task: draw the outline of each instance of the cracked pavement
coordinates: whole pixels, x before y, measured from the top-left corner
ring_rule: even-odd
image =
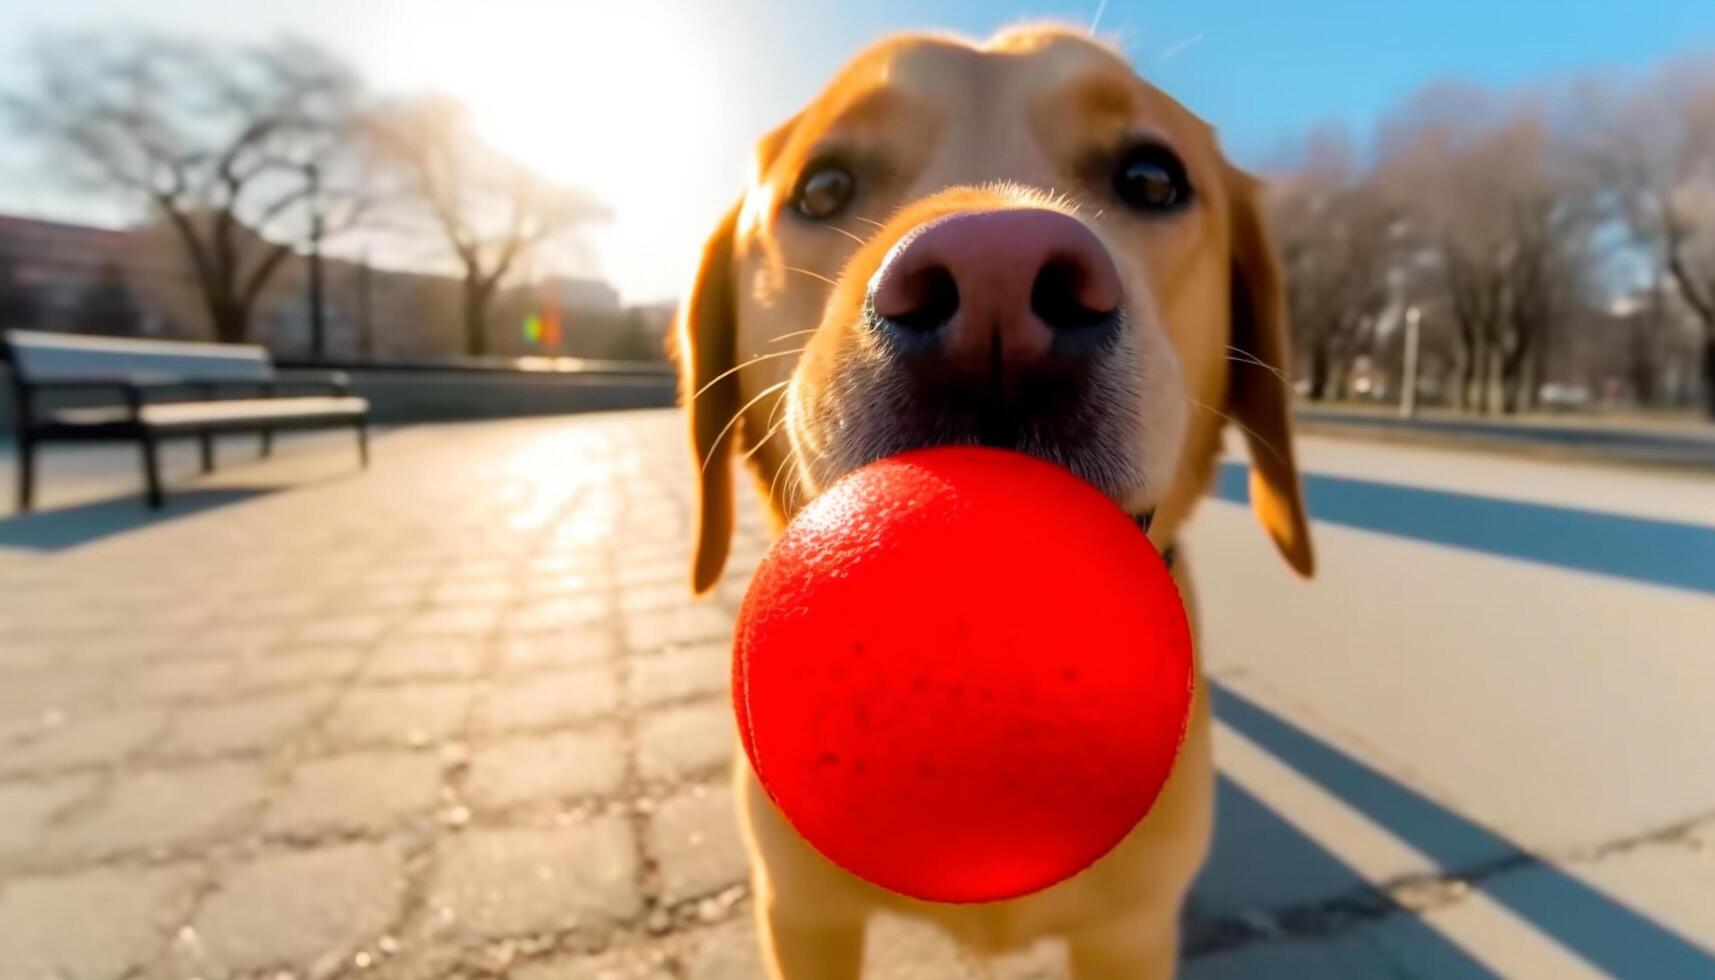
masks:
[[[147,519],[134,502],[84,504],[0,523],[0,978],[512,978],[516,980],[735,980],[760,976],[728,774],[734,743],[727,698],[730,619],[768,536],[759,510],[745,503],[727,579],[707,603],[685,592],[692,484],[677,414],[645,412],[406,428],[380,438],[372,471],[353,474],[345,447],[315,443],[183,487],[162,519]],[[1580,943],[1568,920],[1654,956],[1663,969],[1715,965],[1715,805],[1671,819],[1630,821],[1624,833],[1536,833],[1389,741],[1292,689],[1266,662],[1234,654],[1230,626],[1210,637],[1223,777],[1218,851],[1186,917],[1187,976],[1454,976],[1480,970],[1596,976],[1627,960]],[[869,933],[867,978],[1042,980],[1065,976],[1064,951],[1049,943],[993,963],[974,963],[924,926],[884,919]],[[1217,510],[1193,537],[1221,559],[1251,546],[1239,514]],[[1236,601],[1215,588],[1203,608]]]

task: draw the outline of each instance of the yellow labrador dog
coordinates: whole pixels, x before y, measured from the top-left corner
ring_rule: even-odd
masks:
[[[1224,160],[1208,125],[1136,76],[1122,57],[1079,31],[1037,27],[1010,29],[980,44],[938,35],[893,38],[861,54],[804,110],[760,141],[748,187],[711,237],[676,336],[701,492],[693,577],[698,592],[715,585],[725,563],[733,521],[733,461],[745,458],[779,523],[842,474],[887,455],[930,444],[975,443],[1014,448],[1066,465],[1136,516],[1165,555],[1212,478],[1225,422],[1241,427],[1252,449],[1252,507],[1290,566],[1308,576],[1313,561],[1290,440],[1282,277],[1261,221],[1256,183]],[[1045,936],[1064,936],[1076,980],[1171,977],[1176,966],[1178,910],[1211,840],[1213,784],[1208,697],[1199,691],[1177,767],[1152,811],[1114,851],[1074,878],[1030,896],[991,904],[943,905],[907,900],[859,881],[812,850],[773,807],[742,758],[737,765],[744,824],[753,856],[759,926],[769,968],[781,980],[858,979],[866,918],[881,908],[929,919],[977,951],[1002,950]],[[1187,563],[1179,553],[1173,574],[1189,603]]]

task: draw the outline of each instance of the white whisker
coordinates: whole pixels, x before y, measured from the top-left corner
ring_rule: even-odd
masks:
[[[817,328],[811,328],[803,330],[795,331],[780,335],[763,342],[766,344],[770,344],[794,337],[809,335],[815,333]]]
[[[1238,420],[1197,400],[1188,398],[1187,401],[1194,406],[1201,408],[1234,425],[1262,446],[1282,464],[1288,463],[1285,457],[1266,439]]]
[[[1283,383],[1289,383],[1289,379],[1285,372],[1259,359],[1248,351],[1229,345],[1227,349],[1233,353],[1241,356],[1228,358],[1236,362],[1254,366],[1264,369],[1272,374]]]
[[[745,368],[762,361],[780,357],[791,356],[802,353],[802,347],[789,351],[774,352],[758,355],[745,362],[728,369],[711,379],[694,393],[688,401],[693,402],[700,397],[721,380]]]
[[[789,384],[789,379],[769,386],[739,409],[733,415],[711,443],[709,451],[703,460],[699,472],[705,474],[709,464],[715,456],[720,445],[727,435],[747,411],[763,398]]]
[[[836,281],[813,271],[793,266],[782,266],[786,270],[800,273],[834,286],[839,285]]]

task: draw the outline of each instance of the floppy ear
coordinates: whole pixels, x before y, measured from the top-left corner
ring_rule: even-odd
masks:
[[[727,373],[736,365],[736,322],[733,256],[738,206],[728,211],[706,243],[696,279],[677,320],[676,339],[681,401],[688,415],[698,474],[698,515],[692,575],[693,590],[699,595],[708,591],[719,578],[727,559],[733,525],[732,449],[738,437],[738,425],[728,426],[740,408],[737,373]]]
[[[1290,341],[1288,331],[1284,276],[1261,215],[1259,184],[1248,175],[1228,167],[1231,220],[1231,342],[1241,353],[1233,359],[1228,395],[1229,413],[1243,426],[1251,460],[1249,495],[1254,513],[1289,565],[1306,578],[1314,572],[1313,552],[1291,437]]]

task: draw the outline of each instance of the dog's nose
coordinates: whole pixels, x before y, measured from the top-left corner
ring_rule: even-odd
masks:
[[[909,352],[927,354],[962,373],[1014,375],[1049,361],[1080,361],[1095,355],[1118,330],[1121,289],[1119,274],[1107,250],[1088,227],[1068,215],[1044,209],[1011,209],[957,214],[923,225],[892,248],[869,285],[873,324]]]

